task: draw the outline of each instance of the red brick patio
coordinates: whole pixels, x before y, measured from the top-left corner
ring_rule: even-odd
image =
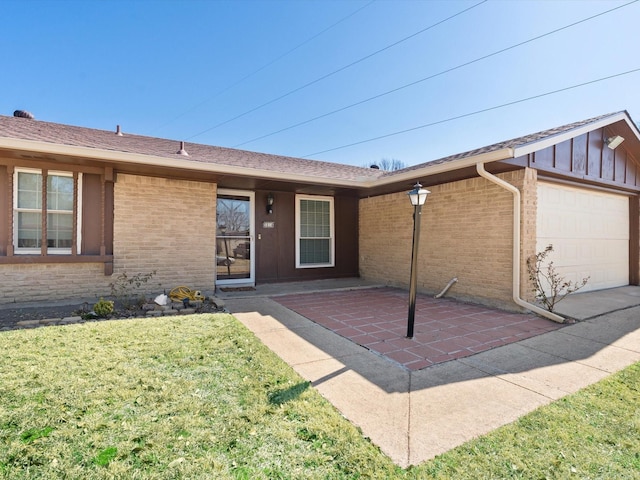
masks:
[[[437,299],[424,295],[417,295],[414,334],[413,340],[406,338],[407,326],[408,293],[403,290],[386,287],[343,291],[333,291],[273,296],[273,300],[336,333],[411,370],[418,370],[436,364],[469,356],[487,350],[561,328],[563,325],[529,314],[512,313],[473,304],[464,303],[449,299]]]

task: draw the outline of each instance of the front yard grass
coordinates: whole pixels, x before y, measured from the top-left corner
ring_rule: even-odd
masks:
[[[396,466],[311,387],[229,314],[211,314],[194,316],[123,320],[5,332],[0,335],[0,479],[236,479],[553,478],[640,478],[640,363],[587,389],[541,409],[504,428],[462,446],[421,465],[404,470]]]

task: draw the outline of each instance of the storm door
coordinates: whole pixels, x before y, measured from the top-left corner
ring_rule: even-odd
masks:
[[[242,286],[240,285],[253,286],[255,282],[254,239],[254,192],[219,189],[217,194],[216,217],[217,221],[216,234],[216,284],[220,286],[229,285]]]

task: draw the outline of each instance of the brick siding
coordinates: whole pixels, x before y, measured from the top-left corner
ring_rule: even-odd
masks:
[[[512,213],[513,199],[511,193],[483,178],[477,178],[429,187],[430,193],[422,212],[420,246],[418,264],[418,290],[430,294],[439,293],[454,276],[459,282],[450,289],[448,296],[513,309],[518,309],[512,301]],[[363,278],[406,288],[409,280],[413,226],[413,210],[405,192],[363,199],[360,203],[360,274]],[[525,258],[535,248],[536,178],[534,170],[524,169],[497,176],[524,191],[522,206],[523,237],[522,279],[527,280]],[[528,290],[525,284],[522,291]]]
[[[510,183],[519,188],[521,195],[521,239],[520,292],[521,298],[529,302],[534,302],[535,296],[533,289],[533,285],[529,279],[526,261],[530,257],[536,254],[537,236],[537,170],[528,168],[521,171],[523,175],[511,179]]]
[[[149,177],[126,175],[118,175],[115,186],[114,227],[114,277],[124,272],[131,275],[156,271],[154,277],[147,283],[148,287],[160,292],[182,285],[212,293],[214,286],[216,214],[216,188],[215,184]]]
[[[129,276],[157,271],[152,279],[144,285],[144,293],[161,293],[181,284],[210,294],[214,288],[215,262],[216,184],[127,175],[118,175],[114,193],[114,272],[112,276],[105,276],[103,263],[8,264],[2,266],[2,288],[0,292],[0,304],[69,299],[96,299],[111,293],[109,284],[125,271]]]
[[[90,300],[96,296],[105,295],[109,292],[108,284],[111,278],[104,275],[104,264],[84,263],[57,263],[55,264],[14,264],[2,265],[2,287],[0,291],[0,304],[49,301],[67,299],[81,299]]]

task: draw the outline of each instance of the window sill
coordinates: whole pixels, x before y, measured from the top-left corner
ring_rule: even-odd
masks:
[[[12,256],[0,256],[0,264],[36,264],[59,263],[94,263],[113,262],[113,255],[87,255],[55,254],[50,254],[45,256],[41,255],[23,254],[15,254]]]
[[[332,268],[336,266],[333,264],[300,264],[295,266],[298,269],[302,269],[321,268]]]
[[[42,256],[43,255],[32,255],[21,254],[10,256],[0,256],[0,265],[17,264],[67,264],[90,263],[104,263],[104,274],[109,277],[113,272],[113,265],[114,255],[62,255],[58,254]]]

